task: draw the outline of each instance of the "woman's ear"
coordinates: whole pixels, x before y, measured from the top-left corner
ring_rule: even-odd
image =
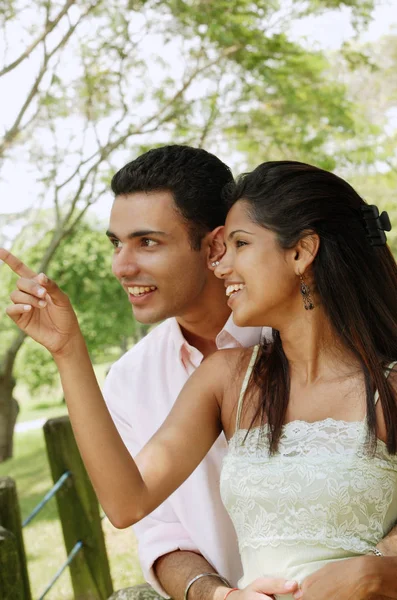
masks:
[[[219,226],[213,230],[210,234],[209,241],[209,250],[207,262],[208,262],[208,268],[213,271],[218,265],[225,252],[224,237],[224,226]]]
[[[293,256],[294,258],[294,270],[297,275],[303,275],[313,262],[318,252],[320,245],[320,239],[317,233],[310,233],[300,239],[294,248]]]

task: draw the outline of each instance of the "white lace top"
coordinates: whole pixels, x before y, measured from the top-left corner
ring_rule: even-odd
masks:
[[[236,432],[229,442],[229,451],[224,460],[221,476],[221,496],[236,529],[244,572],[238,586],[244,587],[257,578],[267,576],[301,580],[328,562],[367,553],[384,537],[397,521],[397,456],[388,455],[385,443],[378,440],[375,456],[368,456],[364,450],[366,435],[366,422],[345,422],[330,418],[312,423],[297,420],[284,425],[276,456],[268,456],[267,425],[254,428],[250,431],[239,429],[242,402],[257,352],[255,348],[239,399]]]

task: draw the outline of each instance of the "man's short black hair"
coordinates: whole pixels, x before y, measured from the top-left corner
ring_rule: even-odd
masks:
[[[127,164],[114,175],[111,184],[112,190],[116,196],[139,192],[147,192],[165,190],[171,192],[178,211],[187,222],[192,248],[196,250],[200,249],[202,239],[206,233],[219,226],[224,224],[227,211],[223,198],[222,191],[226,184],[230,184],[234,179],[228,166],[215,156],[205,150],[181,145],[169,145],[148,151]]]

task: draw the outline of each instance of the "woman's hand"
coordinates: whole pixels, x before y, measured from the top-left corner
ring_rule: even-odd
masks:
[[[373,556],[360,556],[339,561],[331,562],[309,576],[302,582],[301,589],[293,595],[296,600],[352,600],[381,600],[381,598],[397,598],[396,567],[395,558],[381,558]]]
[[[10,295],[13,304],[5,309],[8,315],[23,332],[45,347],[55,356],[72,350],[74,340],[82,336],[81,334],[76,315],[68,298],[53,281],[49,280],[43,273],[38,274],[33,271],[14,255],[4,249],[0,248],[0,258],[21,278],[17,280],[16,288]]]
[[[295,581],[288,581],[284,579],[272,578],[258,578],[245,588],[231,592],[228,596],[226,600],[274,600],[274,595],[282,595],[291,594],[297,591],[299,587],[298,583]]]

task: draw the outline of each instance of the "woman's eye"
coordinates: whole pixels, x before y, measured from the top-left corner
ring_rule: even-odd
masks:
[[[236,246],[237,248],[247,245],[247,243],[246,242],[241,240],[237,240],[236,242]]]
[[[143,238],[142,240],[142,244],[147,247],[152,247],[156,245],[157,245],[157,243],[156,241],[149,238]]]

